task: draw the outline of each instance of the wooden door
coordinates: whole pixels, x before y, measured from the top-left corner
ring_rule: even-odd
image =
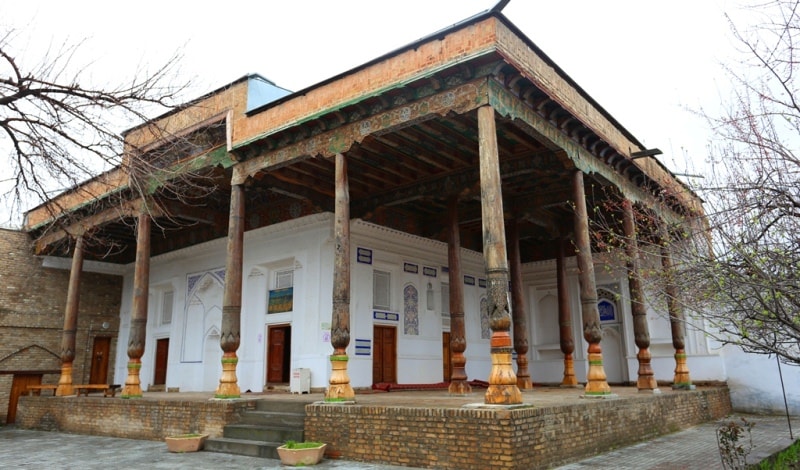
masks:
[[[396,383],[396,327],[376,325],[373,328],[373,383]]]
[[[27,387],[30,385],[37,385],[41,384],[42,376],[41,374],[14,374],[12,381],[12,383],[6,420],[7,425],[15,422],[16,410],[19,397],[27,392]]]
[[[287,325],[281,325],[279,326],[269,326],[268,331],[267,376],[267,383],[289,383],[290,373],[291,327]]]
[[[108,371],[111,337],[95,337],[94,339],[89,384],[107,384],[107,373]]]
[[[156,343],[155,360],[155,367],[153,385],[165,385],[167,373],[169,341],[168,337],[163,339],[158,339]]]
[[[443,372],[443,382],[450,382],[452,375],[451,349],[450,346],[450,332],[443,332],[442,341]]]

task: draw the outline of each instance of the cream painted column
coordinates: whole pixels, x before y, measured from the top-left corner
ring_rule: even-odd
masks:
[[[75,243],[69,280],[60,355],[62,361],[60,378],[55,394],[60,397],[74,394],[73,383],[73,363],[76,351],[76,342],[77,320],[79,307],[80,285],[84,255],[83,250],[84,241],[83,236],[77,236]]]
[[[487,275],[488,314],[492,331],[490,343],[491,367],[485,399],[485,404],[512,405],[522,403],[522,396],[517,384],[517,378],[512,366],[512,341],[509,333],[511,322],[508,294],[509,273],[507,259],[505,230],[498,148],[494,110],[491,106],[483,106],[477,110],[478,123],[480,176],[483,238],[483,251]]]

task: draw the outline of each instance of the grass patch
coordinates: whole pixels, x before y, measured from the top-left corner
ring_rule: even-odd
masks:
[[[749,467],[752,470],[800,470],[800,439],[782,451],[777,453],[757,464]]]
[[[285,446],[288,449],[297,449],[318,448],[324,444],[320,442],[298,442],[291,440],[286,441]]]

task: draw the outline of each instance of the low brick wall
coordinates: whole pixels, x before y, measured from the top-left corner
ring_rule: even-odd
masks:
[[[21,428],[150,440],[160,440],[166,436],[192,432],[207,433],[212,437],[222,436],[224,424],[237,421],[244,411],[255,409],[255,400],[226,400],[192,401],[106,398],[100,397],[52,397],[24,396],[19,399],[16,424]]]
[[[329,443],[327,455],[348,460],[375,462],[418,467],[467,470],[492,468],[519,469],[547,468],[583,458],[617,447],[630,444],[725,416],[732,411],[727,386],[706,389],[616,400],[589,400],[581,405],[513,409],[435,408],[315,404],[306,406],[305,439]]]

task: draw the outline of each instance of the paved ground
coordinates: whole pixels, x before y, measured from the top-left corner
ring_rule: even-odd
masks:
[[[284,469],[277,460],[204,452],[181,454],[170,454],[162,442],[147,441],[24,430],[4,426],[0,431],[0,468],[95,469],[119,468],[134,469],[173,469],[188,468],[193,470],[230,469]],[[671,470],[705,470],[721,468],[716,446],[715,430],[718,423],[709,423],[601,455],[559,468],[563,470],[604,469]],[[745,418],[756,424],[752,432],[755,447],[748,462],[754,462],[790,445],[786,416],[749,416]],[[342,461],[326,460],[314,468],[331,468],[361,470],[400,470],[409,468]],[[793,418],[793,429],[800,429],[800,418]]]
[[[734,420],[740,423],[739,418],[743,417],[756,425],[752,428],[753,448],[746,462],[755,463],[789,446],[792,442],[789,436],[787,418],[782,416],[739,415],[718,421],[707,423],[679,432],[660,437],[653,440],[626,447],[558,468],[561,470],[611,469],[620,470],[705,470],[722,468],[718,451],[715,432],[720,423]],[[795,439],[799,439],[800,417],[793,417],[792,424]]]

